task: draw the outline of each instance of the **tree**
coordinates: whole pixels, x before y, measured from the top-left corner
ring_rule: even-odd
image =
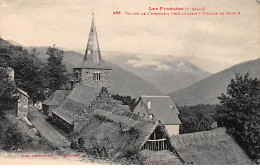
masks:
[[[10,66],[14,68],[15,74],[15,82],[17,87],[27,92],[34,102],[44,100],[46,97],[45,92],[46,88],[44,72],[44,68],[43,64],[39,61],[37,57],[37,53],[36,49],[33,49],[30,55],[27,50],[16,51],[12,51],[12,57],[10,62]]]
[[[213,124],[214,120],[213,115],[214,117],[215,111],[215,105],[210,105],[198,104],[200,105],[192,106],[179,106],[177,107],[180,112],[180,113],[179,117],[182,123],[181,126],[180,131],[181,135],[183,133],[190,133],[195,132],[206,131],[211,130],[211,125]]]
[[[234,80],[233,78],[227,88],[227,95],[222,94],[218,99],[220,100],[220,104],[216,106],[216,115],[215,117],[218,123],[218,125],[227,127],[227,132],[234,136],[237,141],[245,150],[251,157],[255,159],[260,158],[260,83],[257,78],[252,79],[248,73],[244,76],[237,74]]]
[[[131,111],[133,111],[134,107],[135,109],[136,103],[136,99],[135,98],[131,98],[131,96],[123,96],[116,94],[117,95],[112,95],[112,97],[113,99],[122,101],[123,105],[128,105]]]
[[[63,51],[56,48],[55,49],[55,45],[51,46],[53,47],[49,47],[46,53],[49,57],[47,60],[47,64],[45,68],[46,71],[45,72],[47,79],[47,87],[50,89],[51,93],[59,89],[64,89],[67,82],[66,69],[65,65],[62,64],[63,56],[64,52]]]
[[[3,110],[8,110],[12,109],[15,100],[16,99],[12,96],[15,90],[15,88],[14,84],[8,77],[6,70],[4,68],[0,68],[0,117],[4,115]]]

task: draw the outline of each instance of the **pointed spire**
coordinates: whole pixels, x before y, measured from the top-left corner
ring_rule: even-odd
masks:
[[[85,67],[89,65],[92,67],[94,66],[92,65],[97,65],[97,66],[101,64],[101,55],[98,41],[96,28],[95,25],[94,17],[94,13],[92,10],[92,22],[89,35],[88,42],[86,50],[84,59],[84,63]]]

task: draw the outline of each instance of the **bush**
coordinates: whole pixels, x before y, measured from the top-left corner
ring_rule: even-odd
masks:
[[[222,94],[219,98],[220,104],[216,108],[217,113],[215,117],[217,121],[220,126],[226,126],[228,133],[230,133],[249,155],[252,159],[260,159],[260,83],[256,78],[252,79],[248,73],[244,76],[237,74],[234,80],[233,78],[227,88],[227,95]]]
[[[180,129],[180,133],[190,133],[195,132],[206,131],[211,129],[211,126],[215,120],[214,121],[215,109],[216,105],[206,105],[200,104],[202,105],[190,106],[184,106],[178,107],[180,113],[179,117],[182,123]]]

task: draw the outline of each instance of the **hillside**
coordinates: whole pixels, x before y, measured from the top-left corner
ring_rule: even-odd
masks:
[[[221,93],[226,93],[226,91],[227,87],[230,82],[231,79],[235,78],[235,73],[246,74],[248,71],[251,76],[252,77],[256,77],[260,80],[260,59],[256,59],[258,60],[253,60],[249,61],[233,66],[232,67],[218,73],[212,75],[190,86],[171,93],[169,94],[173,100],[173,101],[179,105],[186,105],[207,104],[214,104],[219,103],[217,97],[221,95]]]
[[[150,83],[158,87],[164,94],[168,94],[169,92],[177,90],[189,86],[206,77],[210,75],[210,73],[206,72],[194,65],[185,61],[178,60],[176,61],[167,61],[162,62],[162,66],[158,68],[158,66],[151,65],[149,66],[139,67],[135,67],[132,65],[128,65],[122,64],[125,68],[132,72],[141,77]]]
[[[195,62],[196,58],[190,57],[180,57],[161,55],[143,54],[124,52],[103,51],[103,57],[110,62],[112,62],[117,65],[129,71],[134,73],[160,89],[164,94],[168,94],[169,92],[177,90],[189,86],[212,74],[207,72],[199,67],[192,62],[197,63],[202,61],[196,61]]]
[[[111,68],[112,66],[112,86],[113,94],[117,94],[125,96],[129,96],[137,98],[138,97],[141,95],[162,95],[158,88],[155,86],[147,82],[140,77],[126,70],[125,70],[118,66],[111,63],[107,63]]]
[[[9,46],[13,45],[8,41],[4,40],[5,39],[0,38],[0,46],[4,46],[4,47]]]
[[[141,95],[143,94],[150,95],[161,95],[161,91],[153,85],[147,82],[140,77],[114,64],[107,62],[106,63],[107,65],[112,68],[112,89],[113,93],[111,94],[118,94],[124,96],[129,96],[137,98]],[[72,72],[74,65],[68,62],[62,61],[66,65],[66,69],[71,72]],[[43,62],[47,62],[46,58],[39,59]]]
[[[137,98],[138,97],[143,94],[154,95],[161,95],[161,93],[158,88],[157,89],[154,85],[150,84],[138,76],[117,66],[117,65],[107,62],[108,65],[113,69],[112,74],[112,86],[113,94],[119,94],[125,96],[129,96]],[[79,63],[83,60],[83,55],[76,52],[70,51],[65,51],[64,53],[64,57],[63,64],[65,64],[68,71],[71,73],[74,66]],[[38,56],[40,61],[45,62],[48,57],[46,54],[47,48],[48,47],[37,47],[37,51],[41,52]],[[5,40],[1,39],[0,42],[0,46],[8,46],[12,45],[11,43]],[[33,47],[26,47],[26,48],[29,52]]]
[[[156,60],[157,65],[150,65],[136,66],[136,64],[130,61],[138,61],[139,58],[136,57],[136,54],[125,52],[114,52],[102,51],[102,57],[109,62],[122,68],[123,69],[133,73],[138,76],[160,89],[164,94],[168,94],[169,92],[173,91],[189,86],[202,79],[210,75],[211,74],[205,71],[193,64],[188,62],[186,58],[182,59],[178,58],[179,59],[161,60]],[[72,65],[76,65],[80,63],[84,56],[78,52],[72,51],[64,51],[64,58],[63,63],[66,64],[68,72],[71,73],[72,71]],[[40,53],[39,58],[47,58],[48,56],[46,55],[47,47],[37,47],[37,49]],[[27,47],[28,50],[30,50],[34,47]],[[146,62],[141,60],[140,60],[140,62]]]

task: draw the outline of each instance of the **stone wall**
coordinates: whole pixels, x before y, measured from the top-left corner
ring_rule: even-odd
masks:
[[[56,124],[58,126],[64,131],[68,133],[72,133],[74,131],[73,126],[74,125],[71,125],[64,120],[62,119],[57,115],[53,113],[52,116],[52,122]]]
[[[20,118],[27,117],[28,111],[28,106],[29,102],[28,97],[22,94],[19,94],[19,97],[17,101],[18,101],[17,104],[17,117]]]
[[[102,88],[101,92],[100,93],[97,97],[97,98],[93,100],[93,101],[84,111],[74,123],[74,129],[75,131],[79,131],[85,123],[89,117],[90,117],[92,112],[96,109],[101,109],[108,110],[108,111],[112,110],[112,109],[117,107],[116,101],[112,98],[111,99],[111,95],[106,88]]]
[[[42,108],[43,110],[44,115],[51,117],[53,113],[52,113],[54,109],[58,108],[60,106],[56,105],[46,105],[44,103],[42,107],[44,108]]]
[[[78,82],[84,85],[92,87],[106,87],[109,91],[111,88],[111,74],[112,70],[96,69],[90,69],[74,68],[73,71],[73,76],[75,80],[76,84]],[[100,72],[100,81],[95,81],[93,78],[93,74],[99,72]],[[76,74],[77,74],[78,78],[76,80]]]
[[[84,85],[86,85],[92,87],[106,87],[108,89],[112,88],[111,87],[111,70],[105,70],[89,69],[83,69],[82,72],[82,79],[81,83]],[[93,73],[95,73],[96,72],[100,72],[100,81],[94,81],[93,78]]]

